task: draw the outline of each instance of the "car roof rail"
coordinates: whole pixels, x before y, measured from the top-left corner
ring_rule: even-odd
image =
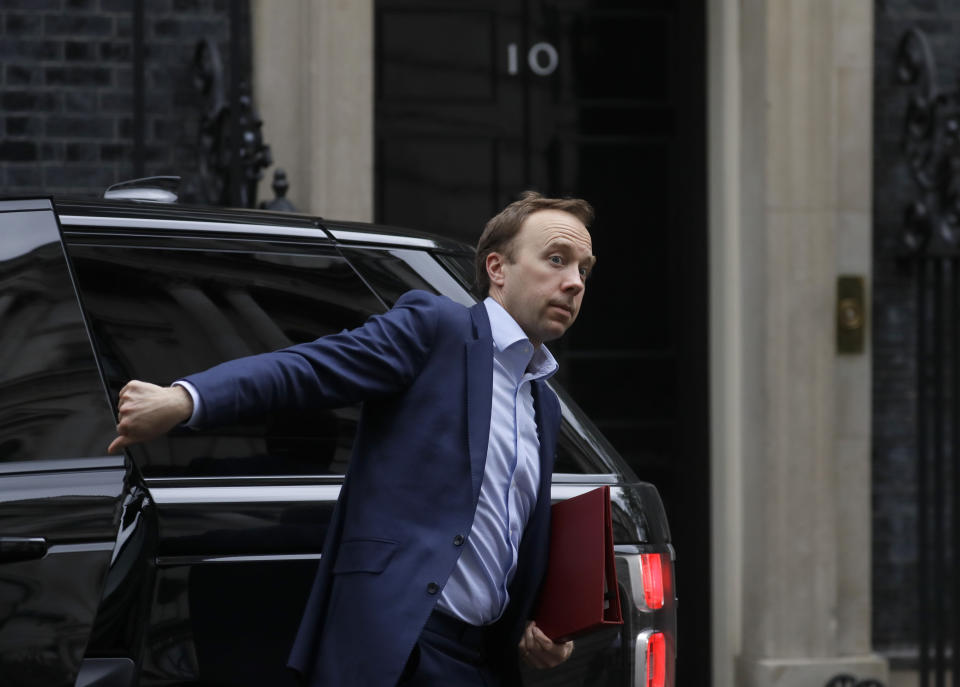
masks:
[[[110,186],[103,194],[103,198],[107,200],[131,200],[164,203],[172,203],[177,202],[181,180],[181,176],[153,176],[119,182]]]

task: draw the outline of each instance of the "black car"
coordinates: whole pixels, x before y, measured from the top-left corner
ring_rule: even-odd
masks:
[[[116,394],[132,377],[162,384],[228,359],[263,352],[359,325],[412,288],[426,289],[472,305],[473,249],[424,233],[289,214],[183,207],[176,204],[42,199],[0,200],[0,685],[294,685],[284,667],[351,453],[359,407],[262,417],[255,422],[207,431],[180,430],[112,457],[105,452],[115,433]],[[571,659],[558,669],[525,673],[526,684],[671,686],[676,643],[673,555],[666,518],[655,487],[641,482],[556,384],[564,419],[553,481],[554,501],[606,484],[612,492],[618,575],[625,623],[581,638]]]

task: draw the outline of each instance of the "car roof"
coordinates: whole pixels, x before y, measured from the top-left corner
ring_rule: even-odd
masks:
[[[377,243],[389,242],[389,236],[397,240],[397,245],[414,246],[420,245],[449,252],[473,255],[475,251],[474,247],[456,240],[427,232],[387,225],[350,221],[332,220],[322,219],[321,224],[340,242]]]
[[[242,225],[247,228],[260,226],[294,230],[322,230],[330,238],[340,243],[385,245],[431,249],[472,255],[475,249],[467,244],[443,236],[396,226],[351,221],[331,220],[304,214],[254,209],[245,209],[131,201],[114,201],[86,198],[65,198],[55,197],[53,201],[59,217],[75,220],[66,224],[87,224],[83,219],[105,218],[137,220],[140,226],[152,220],[160,222],[192,222]]]

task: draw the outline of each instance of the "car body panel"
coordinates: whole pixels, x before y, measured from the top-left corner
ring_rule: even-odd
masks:
[[[50,200],[0,201],[0,329],[5,333],[0,341],[0,525],[0,673],[3,685],[73,685],[88,645],[108,568],[116,547],[120,500],[129,471],[123,457],[103,457],[114,422],[77,298]]]

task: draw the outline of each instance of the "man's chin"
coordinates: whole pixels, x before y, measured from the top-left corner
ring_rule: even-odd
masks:
[[[541,341],[545,343],[559,339],[564,335],[569,327],[570,325],[553,322],[546,326],[541,333]]]

